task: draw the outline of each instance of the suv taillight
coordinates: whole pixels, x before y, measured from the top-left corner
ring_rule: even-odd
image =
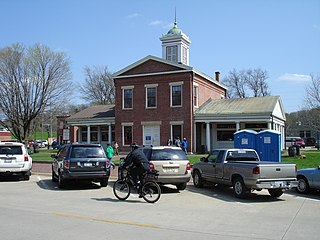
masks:
[[[70,161],[66,159],[65,161],[64,159],[64,168],[69,169],[70,167]]]
[[[192,169],[191,168],[190,162],[188,162],[186,168],[187,171]]]
[[[253,168],[252,173],[255,174],[260,174],[260,170],[259,166],[257,166]]]
[[[150,171],[154,171],[155,169],[154,168],[154,164],[149,162],[150,170]]]
[[[24,156],[24,161],[29,161],[29,159],[27,155]]]
[[[110,168],[109,167],[109,160],[106,160],[106,169]]]

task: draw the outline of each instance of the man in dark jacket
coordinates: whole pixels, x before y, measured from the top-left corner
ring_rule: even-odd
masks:
[[[139,184],[139,180],[141,183],[140,187],[142,184],[142,179],[143,174],[150,171],[150,167],[149,162],[147,158],[143,152],[139,147],[137,144],[132,144],[131,147],[132,147],[132,151],[128,154],[124,162],[123,167],[128,169],[136,184]]]

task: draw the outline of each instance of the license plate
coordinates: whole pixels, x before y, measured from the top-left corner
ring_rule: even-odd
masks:
[[[166,167],[165,172],[170,173],[177,173],[178,171],[178,169],[176,168],[167,168]]]
[[[11,159],[7,160],[9,159],[5,159],[4,162],[5,163],[12,163],[12,160]]]
[[[274,182],[274,186],[277,187],[281,187],[285,186],[285,185],[283,181],[276,181],[278,182]]]
[[[84,167],[92,167],[92,163],[84,163]]]

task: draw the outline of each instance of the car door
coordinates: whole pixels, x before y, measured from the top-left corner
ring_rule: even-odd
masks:
[[[313,182],[314,188],[320,189],[320,166],[316,168],[313,174]]]
[[[54,159],[53,164],[52,162],[53,170],[54,171],[56,175],[58,175],[59,169],[63,167],[63,162],[62,164],[64,157],[65,159],[66,153],[66,151],[67,147],[65,146],[59,150],[56,157]]]
[[[201,167],[202,167],[202,176],[203,178],[209,180],[207,181],[214,180],[216,177],[216,162],[218,158],[219,152],[218,150],[214,150],[211,154],[209,154],[205,161],[203,163]]]

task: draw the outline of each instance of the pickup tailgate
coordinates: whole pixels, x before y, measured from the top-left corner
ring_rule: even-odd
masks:
[[[296,178],[296,168],[295,164],[289,163],[266,162],[260,162],[258,165],[260,169],[260,180],[264,180],[271,179],[275,180],[278,179],[278,180],[285,179],[291,179]]]

